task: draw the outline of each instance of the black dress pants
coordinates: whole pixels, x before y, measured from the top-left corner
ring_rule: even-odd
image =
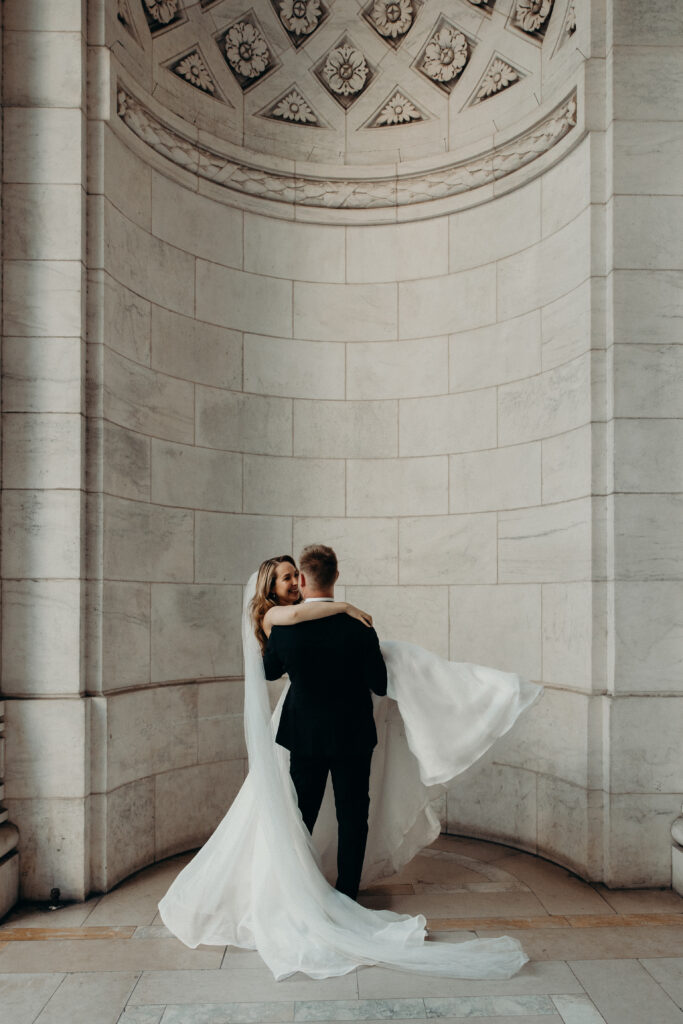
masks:
[[[336,888],[353,899],[357,896],[362,870],[368,831],[369,781],[372,748],[336,757],[303,755],[292,751],[290,758],[290,773],[296,790],[299,808],[306,827],[312,832],[322,803],[328,774],[331,773],[338,827],[337,879]]]

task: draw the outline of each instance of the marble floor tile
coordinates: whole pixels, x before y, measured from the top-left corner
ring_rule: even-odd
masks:
[[[641,960],[642,965],[676,1003],[683,1010],[683,958],[659,958]]]
[[[526,854],[519,854],[496,862],[496,867],[506,871],[527,884],[531,890],[538,898],[547,912],[554,915],[599,914],[614,914],[615,910],[594,888],[562,868]]]
[[[285,1020],[282,1015],[268,1016],[261,1016],[258,1010],[259,1004],[235,1004],[213,1005],[188,1004],[180,1006],[167,1006],[159,1024],[272,1024]],[[468,1014],[467,1019],[476,1019],[477,1024],[563,1024],[560,1015],[518,1014],[492,1017],[488,1016],[484,1017],[477,1012]],[[326,1017],[320,1019],[321,1024],[345,1024],[349,1019],[345,1017],[335,1020]],[[382,1024],[395,1018],[385,1016],[374,1020],[363,1020],[363,1024]],[[465,1018],[438,1018],[438,1024],[452,1024]],[[257,1012],[246,1015],[241,1008],[246,1006],[254,1008]],[[118,1024],[128,1024],[128,1019],[123,1016]],[[131,1024],[137,1024],[136,1018],[131,1018]],[[287,1004],[270,1004],[282,1007]],[[426,1021],[424,1017],[413,1020]]]
[[[442,932],[447,935],[454,929],[479,931],[483,929],[522,929],[527,930],[569,927],[571,923],[568,918],[561,916],[516,917],[506,915],[499,917],[472,917],[436,918],[428,919],[428,927],[433,937]]]
[[[670,928],[683,927],[683,914],[616,914],[612,916],[604,915],[598,916],[587,914],[563,918],[573,928],[627,927],[647,927],[656,928],[665,927]]]
[[[120,889],[116,889],[102,897],[97,907],[93,909],[87,920],[87,925],[113,925],[118,924],[141,925],[151,925],[158,911],[158,904],[160,896],[139,891],[136,887],[126,886]]]
[[[484,929],[476,931],[479,936],[488,938],[507,934],[519,939],[527,955],[532,960],[593,960],[622,959],[665,956],[674,957],[683,955],[683,928],[649,927],[616,928],[601,927],[596,929],[582,928],[568,928],[520,930]]]
[[[160,1024],[165,1007],[160,1005],[156,1006],[126,1007],[120,1017],[116,1024]]]
[[[165,1008],[161,1024],[279,1024],[283,1022],[287,1024],[293,1020],[293,1004],[281,1002],[282,1003],[254,1003],[192,1004],[170,1005]]]
[[[223,953],[220,947],[201,950],[190,950],[175,939],[149,939],[145,940],[73,940],[8,943],[0,953],[0,973],[36,971],[83,972],[124,971],[133,970],[146,971],[163,970],[184,972],[191,969],[218,970]]]
[[[440,978],[432,977],[428,979],[417,974],[393,971],[375,967],[360,968],[357,973],[360,998],[379,998],[418,997],[427,993],[431,996],[528,995],[536,994],[543,995],[560,993],[579,994],[584,990],[565,963],[546,961],[526,964],[518,974],[508,980],[480,980]]]
[[[564,1024],[605,1024],[604,1019],[587,995],[558,995],[551,998],[560,1015]]]
[[[25,928],[16,927],[7,929],[2,932],[3,941],[12,941],[79,940],[127,939],[132,937],[134,930],[134,926],[123,926],[115,927],[101,926],[86,927],[70,927],[43,929],[37,927]]]
[[[550,998],[544,995],[488,995],[486,996],[467,996],[443,998],[425,998],[424,1002],[428,1019],[457,1019],[461,1018],[513,1016],[525,1014],[530,1016],[554,1013],[555,1007]]]
[[[413,896],[407,895],[394,896],[382,894],[381,898],[373,901],[373,907],[395,911],[399,913],[417,914],[421,913],[434,920],[441,918],[466,917],[510,916],[531,917],[542,916],[546,911],[536,896],[529,892],[515,891],[502,893],[494,892],[422,893]]]
[[[173,937],[173,933],[162,923],[153,924],[147,925],[139,925],[134,928],[133,939],[148,938],[168,938]]]
[[[36,1024],[116,1024],[128,997],[140,975],[133,972],[120,973],[111,971],[106,973],[69,974],[51,998],[36,1020]]]
[[[425,1001],[421,998],[414,999],[361,999],[345,1001],[336,1000],[320,1001],[305,1001],[295,1003],[294,1022],[348,1021],[397,1020],[426,1019]]]
[[[171,970],[148,971],[144,973],[130,1000],[131,1005],[160,1003],[177,1004],[253,1002],[264,1003],[276,1002],[291,1003],[298,1000],[325,999],[354,999],[358,996],[356,972],[341,977],[315,981],[298,974],[279,982],[275,981],[269,970],[265,969],[203,970],[189,970],[178,972]]]
[[[64,979],[65,974],[18,974],[0,975],[0,1006],[3,1020],[16,1024],[32,1024],[45,1005]]]
[[[464,837],[442,835],[437,838],[430,848],[450,852],[455,852],[480,861],[493,862],[503,859],[518,851],[495,843],[482,840],[471,839]]]
[[[375,883],[370,886],[366,892],[371,893],[378,892],[382,892],[394,895],[414,894],[416,890],[412,882],[385,882]]]
[[[222,969],[233,969],[237,968],[252,969],[267,969],[265,964],[260,955],[257,951],[244,949],[230,946],[226,948],[223,960],[221,966]]]
[[[374,887],[370,891],[399,883],[421,883],[431,885],[440,885],[446,888],[459,888],[469,883],[479,883],[485,880],[480,872],[473,869],[474,865],[470,867],[449,859],[443,859],[418,855],[398,874]]]
[[[429,931],[428,941],[433,941],[462,942],[469,941],[477,937],[475,929],[467,930],[453,930],[446,931]]]
[[[16,907],[5,917],[0,925],[0,938],[4,929],[18,927],[26,928],[30,927],[49,928],[75,927],[83,925],[99,901],[99,896],[82,903],[69,904],[56,911],[47,911],[35,904],[20,904]]]
[[[538,1015],[534,1014],[509,1015],[492,1017],[488,1016],[483,1017],[475,1013],[470,1015],[465,1019],[476,1020],[476,1024],[562,1024],[561,1017],[556,1014],[549,1015],[545,1014]],[[447,1019],[439,1018],[438,1024],[460,1024],[464,1017]]]
[[[683,898],[671,890],[610,890],[603,886],[597,885],[596,890],[605,901],[618,913],[654,913],[665,914],[672,913],[683,914]]]
[[[573,962],[570,966],[607,1024],[671,1024],[683,1024],[683,1013],[639,963],[614,960],[602,963],[589,961]]]

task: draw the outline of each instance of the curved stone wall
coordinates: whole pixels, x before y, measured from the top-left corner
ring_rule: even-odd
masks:
[[[157,857],[202,841],[242,776],[244,751],[238,724],[203,712],[205,690],[235,711],[237,682],[194,682],[240,674],[239,625],[241,586],[262,558],[318,539],[334,545],[341,559],[341,593],[373,612],[381,636],[416,641],[444,655],[518,670],[555,686],[512,744],[497,749],[497,767],[452,788],[445,813],[451,829],[501,837],[585,868],[586,765],[572,744],[560,755],[548,736],[568,718],[585,729],[592,666],[575,653],[576,630],[591,633],[591,408],[589,139],[542,177],[471,209],[404,224],[314,225],[236,209],[147,164],[148,151],[121,121],[104,130],[103,259],[97,278],[103,291],[103,691],[144,687],[106,698],[106,715],[119,719],[121,732],[108,734],[115,766],[107,783],[119,803],[141,793],[131,834],[150,835],[140,822],[154,813]],[[571,851],[553,839],[573,797],[580,803],[570,823]],[[148,749],[161,721],[172,727],[158,751]],[[217,805],[186,815],[209,790]],[[120,829],[118,804],[110,804],[111,828]],[[575,611],[570,625],[560,613],[567,601]]]

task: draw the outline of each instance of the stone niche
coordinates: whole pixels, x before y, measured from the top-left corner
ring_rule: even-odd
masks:
[[[438,803],[446,829],[537,852],[609,886],[671,885],[671,825],[681,810],[681,590],[680,345],[673,326],[681,312],[681,183],[670,126],[682,110],[673,44],[683,33],[675,14],[648,19],[617,0],[486,0],[373,2],[357,9],[337,0],[245,4],[96,0],[83,21],[80,5],[5,1],[3,612],[3,688],[7,726],[6,808],[18,832],[18,858],[24,896],[83,899],[153,861],[201,845],[225,813],[247,771],[242,722],[240,617],[244,582],[264,557],[323,539],[341,556],[341,594],[372,611],[380,636],[416,641],[444,656],[517,671],[546,685],[545,697],[487,759],[451,786]]]

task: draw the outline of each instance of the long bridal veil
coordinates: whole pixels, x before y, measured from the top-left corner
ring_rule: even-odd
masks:
[[[159,904],[162,921],[187,945],[230,944],[257,950],[278,981],[300,970],[314,979],[344,974],[363,964],[458,978],[509,978],[528,960],[518,942],[510,937],[456,943],[425,941],[425,918],[365,908],[334,889],[324,876],[333,870],[336,822],[327,796],[312,839],[303,824],[288,769],[288,752],[273,742],[284,694],[272,716],[260,650],[252,630],[248,608],[255,586],[255,573],[246,588],[243,622],[245,673],[245,728],[250,770],[237,798],[210,839],[179,874]],[[370,830],[362,883],[397,870],[438,835],[439,823],[430,805],[434,785],[448,781],[479,758],[512,725],[521,712],[539,696],[541,688],[513,674],[464,663],[448,662],[411,643],[382,643],[388,673],[388,697],[376,700],[375,712],[379,739],[372,766]]]

